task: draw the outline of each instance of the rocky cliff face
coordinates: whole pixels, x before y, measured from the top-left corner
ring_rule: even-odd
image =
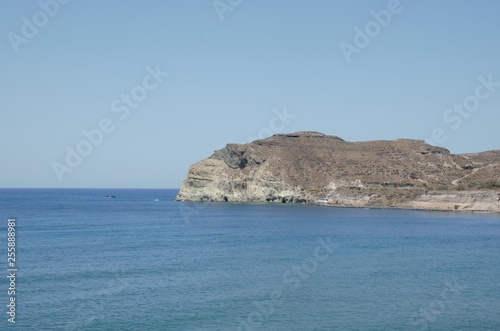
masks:
[[[354,207],[388,207],[447,210],[500,211],[500,150],[475,154],[453,155],[446,149],[429,145],[422,141],[403,139],[392,141],[348,142],[336,136],[329,136],[316,132],[299,132],[291,134],[281,134],[247,144],[229,144],[206,159],[192,165],[176,199],[186,201],[267,202],[292,203],[306,203]]]

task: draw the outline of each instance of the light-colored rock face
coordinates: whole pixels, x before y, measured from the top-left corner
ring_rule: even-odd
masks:
[[[394,207],[450,210],[483,210],[498,211],[500,207],[500,184],[500,151],[461,155],[452,155],[446,149],[429,145],[422,141],[400,139],[393,141],[347,142],[337,137],[314,132],[297,132],[299,133],[277,135],[247,144],[229,144],[206,159],[192,165],[178,195],[176,200],[187,201],[266,202],[307,203],[355,207]],[[476,190],[474,202],[461,202],[467,194],[466,189]],[[462,190],[451,198],[443,198],[443,192]],[[439,190],[435,195],[427,194],[434,190]]]
[[[283,182],[266,169],[267,165],[263,164],[260,166],[248,166],[244,168],[234,168],[221,159],[210,158],[195,164],[191,167],[178,195],[176,200],[195,201],[217,201],[240,202],[269,202],[273,201],[298,202],[306,202],[308,195],[298,187],[295,187]]]

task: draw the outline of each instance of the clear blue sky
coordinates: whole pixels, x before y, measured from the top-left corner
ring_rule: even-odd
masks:
[[[481,77],[500,83],[500,1],[461,1],[401,0],[398,6],[388,0],[366,1],[315,1],[221,0],[217,12],[212,0],[142,1],[71,1],[56,8],[53,1],[45,0],[47,15],[38,2],[31,1],[2,1],[0,5],[0,141],[0,187],[116,187],[179,188],[190,165],[229,143],[243,143],[260,134],[312,130],[340,136],[349,141],[407,138],[428,140],[436,128],[446,135],[440,144],[455,153],[500,149],[500,86],[479,87]],[[97,136],[91,152],[69,166],[66,160],[68,146],[73,149],[86,138],[81,130],[96,130],[103,119],[109,119],[114,131],[103,134],[100,144]],[[369,43],[358,35],[357,53],[350,53],[348,62],[341,45],[355,47],[356,27],[372,29]],[[138,100],[134,110],[119,99],[134,89]],[[148,68],[170,73],[158,83],[148,75]],[[465,99],[471,112],[453,113],[454,104],[462,105]],[[54,169],[54,163],[68,167],[59,180]],[[382,15],[378,24],[370,12],[388,11],[392,18]],[[284,111],[295,116],[283,121],[276,116]],[[80,151],[90,152],[84,141]],[[142,88],[144,78],[150,91]]]

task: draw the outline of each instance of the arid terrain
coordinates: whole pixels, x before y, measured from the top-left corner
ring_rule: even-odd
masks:
[[[446,149],[429,145],[423,141],[404,139],[389,141],[349,142],[337,137],[315,132],[299,132],[290,134],[278,134],[271,137],[246,144],[229,144],[206,159],[192,165],[176,199],[186,201],[265,202],[284,203],[304,203],[348,207],[370,207],[438,210],[459,210],[483,212],[500,212],[500,150],[479,153],[454,155]]]

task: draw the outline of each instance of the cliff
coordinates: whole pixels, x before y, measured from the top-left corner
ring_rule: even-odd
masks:
[[[492,212],[500,212],[500,150],[473,154],[454,155],[444,148],[432,146],[418,140],[400,139],[391,141],[348,142],[338,137],[315,132],[299,132],[290,134],[279,134],[247,144],[229,144],[206,159],[192,165],[176,199],[182,201],[270,202],[279,203],[305,203],[349,207],[368,207],[443,210],[462,210]]]

